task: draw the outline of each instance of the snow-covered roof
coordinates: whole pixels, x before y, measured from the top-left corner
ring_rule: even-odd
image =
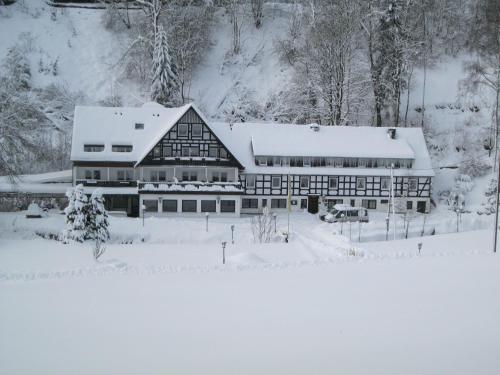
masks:
[[[167,131],[193,106],[189,104],[175,108],[166,108],[156,103],[147,103],[140,107],[107,107],[77,106],[75,110],[71,156],[71,161],[109,161],[132,162],[136,163],[142,160]],[[104,150],[99,152],[84,152],[84,145],[104,145]],[[112,145],[132,146],[131,152],[112,152]],[[136,129],[136,123],[145,125],[142,129]]]
[[[274,156],[337,157],[413,159],[416,155],[404,137],[389,138],[386,128],[342,126],[297,125],[279,124],[248,124],[252,129],[252,148],[255,156]]]
[[[395,175],[433,176],[434,174],[422,130],[418,128],[397,128],[395,139],[391,139],[387,133],[390,128],[382,127],[367,127],[319,126],[319,131],[313,131],[310,126],[300,125],[290,125],[270,123],[236,123],[231,126],[227,123],[210,123],[210,127],[245,167],[244,173],[311,174],[311,168],[322,174],[341,175],[387,175],[387,170],[383,168],[345,168],[323,167],[272,167],[255,165],[254,155],[269,156],[296,156],[378,158],[401,159],[413,159],[412,169],[402,168],[393,170]]]

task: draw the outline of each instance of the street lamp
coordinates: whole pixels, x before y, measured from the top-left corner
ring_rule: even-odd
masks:
[[[209,217],[209,213],[207,212],[205,213],[206,223],[206,232],[208,232],[208,227]]]
[[[345,215],[343,214],[341,214],[341,235],[343,235],[343,227],[344,219]]]
[[[231,234],[232,244],[234,244],[234,233],[235,227],[233,223],[231,226]]]
[[[277,215],[278,214],[274,213],[271,215],[273,216],[274,224],[274,233],[278,232],[277,231]]]
[[[228,242],[224,241],[221,243],[222,247],[222,252],[223,260],[223,264],[225,264],[225,250],[227,243]]]

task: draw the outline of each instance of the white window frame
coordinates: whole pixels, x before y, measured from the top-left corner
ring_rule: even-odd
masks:
[[[356,190],[366,190],[366,177],[357,177],[356,180]],[[360,186],[361,185],[363,186]]]
[[[246,188],[255,188],[256,178],[256,176],[254,175],[246,175],[245,179],[246,183]]]
[[[380,189],[383,190],[390,190],[391,183],[390,178],[391,177],[381,177],[380,185]],[[387,182],[387,186],[385,188],[384,185],[385,180]]]
[[[330,176],[328,180],[328,187],[330,190],[334,190],[338,189],[338,177],[336,177]],[[332,188],[332,181],[335,181],[334,185]]]
[[[308,189],[310,184],[310,177],[308,176],[301,176],[300,179],[300,188],[303,189]],[[303,181],[307,182],[305,183],[307,184],[303,184]]]
[[[274,189],[281,189],[281,186],[282,180],[281,176],[272,176],[271,179],[271,188]],[[278,183],[276,187],[274,183],[275,181],[278,181]]]
[[[200,124],[194,123],[196,124],[192,124],[192,136],[195,137],[202,137],[203,133],[203,131],[202,124]],[[199,132],[195,132],[195,127],[198,131],[199,128]]]
[[[178,126],[178,130],[177,135],[180,136],[184,137],[188,136],[188,124],[179,124]],[[181,133],[181,129],[185,129],[185,133],[184,135],[182,131]]]
[[[303,157],[303,166],[306,167],[310,167],[311,165],[311,158],[309,157]]]
[[[418,178],[414,177],[412,177],[408,179],[408,190],[411,191],[417,191],[418,189]],[[413,183],[415,185],[412,187]]]

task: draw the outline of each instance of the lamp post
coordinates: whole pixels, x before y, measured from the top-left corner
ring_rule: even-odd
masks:
[[[389,229],[389,216],[386,216],[385,220],[386,222],[386,241],[388,241]]]
[[[235,227],[233,223],[231,226],[231,234],[232,244],[234,244],[234,231]]]
[[[274,233],[278,232],[277,231],[277,215],[278,214],[274,213],[271,215],[273,216],[274,224]]]
[[[345,215],[343,214],[341,214],[341,235],[343,235],[343,227],[344,219]]]
[[[221,243],[222,247],[222,254],[223,264],[225,264],[225,250],[227,243],[228,242],[224,241]]]
[[[209,213],[207,212],[205,213],[206,223],[206,232],[208,232],[208,227],[209,217]]]
[[[145,222],[145,213],[146,207],[143,203],[141,206],[142,214],[142,220],[143,218],[142,222],[144,228]]]

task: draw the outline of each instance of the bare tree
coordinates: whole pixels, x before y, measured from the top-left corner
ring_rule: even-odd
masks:
[[[265,243],[269,243],[270,241],[273,228],[272,221],[273,219],[268,208],[266,206],[260,214],[252,217],[251,221],[252,231],[254,238],[254,242]]]
[[[232,26],[232,38],[233,36],[232,45],[232,53],[235,55],[239,54],[241,50],[241,33],[243,13],[243,6],[240,0],[229,0],[226,6],[229,13]]]
[[[260,28],[261,24],[262,24],[263,12],[263,5],[264,1],[262,0],[251,0],[252,13],[253,15],[254,21],[256,28]]]

